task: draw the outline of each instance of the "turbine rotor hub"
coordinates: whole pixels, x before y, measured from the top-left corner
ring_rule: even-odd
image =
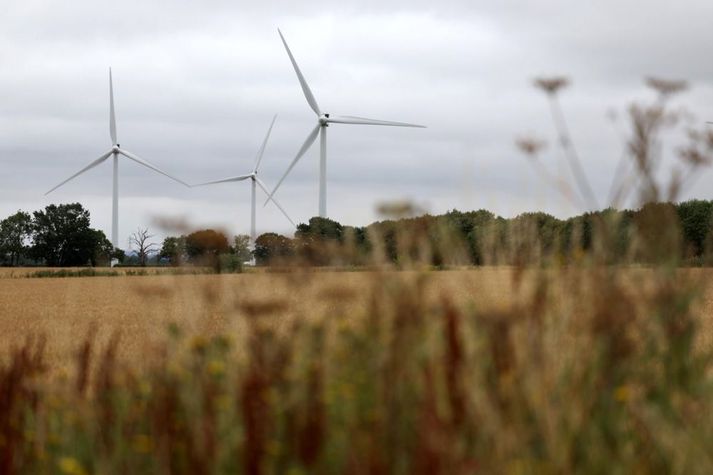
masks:
[[[329,116],[331,116],[327,113],[325,113],[320,116],[318,120],[320,125],[324,126],[328,126],[329,122]]]

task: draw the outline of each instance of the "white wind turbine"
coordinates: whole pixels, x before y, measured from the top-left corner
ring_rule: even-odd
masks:
[[[109,71],[110,87],[110,135],[112,142],[112,148],[98,158],[76,173],[60,183],[46,193],[45,196],[76,177],[107,160],[109,157],[113,157],[113,188],[112,211],[112,244],[116,249],[118,246],[118,170],[119,156],[121,155],[188,187],[188,184],[164,172],[147,161],[124,149],[117,143],[117,137],[115,113],[114,106],[113,87],[111,67]]]
[[[308,104],[317,116],[317,124],[310,133],[302,146],[282,177],[268,197],[268,201],[276,192],[290,171],[316,140],[318,133],[320,137],[319,213],[319,217],[326,217],[326,151],[326,134],[327,128],[331,123],[346,124],[392,126],[424,128],[426,126],[399,122],[377,120],[351,116],[331,116],[320,109],[280,30],[277,29],[295,71]]]
[[[250,235],[253,246],[256,239],[256,187],[260,187],[263,192],[268,196],[268,201],[272,201],[292,225],[296,225],[286,212],[274,198],[270,196],[269,192],[266,186],[258,176],[258,171],[269,137],[277,116],[274,116],[261,147],[260,148],[257,155],[255,165],[251,173],[193,185],[193,187],[222,183],[243,181],[249,179],[251,180],[251,233]]]

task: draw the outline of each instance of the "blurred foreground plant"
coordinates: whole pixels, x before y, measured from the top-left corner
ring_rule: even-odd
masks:
[[[78,350],[74,380],[58,380],[47,375],[42,342],[30,341],[16,349],[0,368],[0,467],[3,473],[409,473],[575,472],[706,472],[713,470],[711,358],[709,348],[701,346],[700,319],[693,310],[703,288],[696,275],[664,267],[647,269],[574,266],[557,270],[510,269],[509,298],[496,307],[479,305],[477,293],[465,301],[453,298],[453,288],[433,286],[433,273],[372,273],[370,290],[364,294],[350,293],[347,284],[325,287],[324,298],[339,302],[357,299],[367,304],[359,312],[341,304],[309,317],[295,316],[281,302],[247,302],[236,311],[245,322],[245,331],[232,335],[190,336],[174,328],[172,340],[152,358],[147,370],[138,370],[117,358],[118,338],[99,344],[91,334]]]

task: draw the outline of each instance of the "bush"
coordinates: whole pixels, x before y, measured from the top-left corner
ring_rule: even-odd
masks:
[[[242,272],[243,268],[243,262],[241,256],[236,254],[221,254],[218,259],[218,273],[238,273]]]

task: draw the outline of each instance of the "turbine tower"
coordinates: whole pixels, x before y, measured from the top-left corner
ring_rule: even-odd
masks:
[[[256,187],[259,187],[268,197],[268,201],[272,201],[292,225],[296,225],[286,212],[276,200],[270,196],[269,192],[266,186],[258,176],[258,171],[269,137],[277,116],[274,116],[261,147],[258,152],[255,164],[251,173],[193,185],[192,187],[216,184],[220,183],[235,182],[243,181],[249,179],[251,180],[251,235],[250,233],[251,242],[254,246],[256,238]]]
[[[79,171],[54,187],[45,194],[45,196],[76,177],[106,161],[109,157],[113,157],[113,177],[112,222],[111,240],[114,248],[118,248],[118,171],[119,157],[123,156],[171,179],[186,186],[190,186],[181,180],[170,175],[156,167],[147,161],[132,153],[122,148],[117,141],[117,136],[114,104],[112,75],[110,67],[109,71],[110,113],[109,121],[112,146],[108,151]]]
[[[284,37],[279,29],[277,29],[295,71],[305,97],[310,107],[317,116],[317,124],[309,134],[304,143],[280,180],[270,194],[266,203],[276,192],[288,174],[300,159],[312,145],[319,134],[320,136],[319,194],[319,217],[326,217],[327,212],[326,185],[326,160],[327,150],[326,137],[328,124],[346,124],[413,127],[423,128],[426,126],[406,123],[371,119],[352,116],[332,116],[328,113],[322,111],[318,105]]]

